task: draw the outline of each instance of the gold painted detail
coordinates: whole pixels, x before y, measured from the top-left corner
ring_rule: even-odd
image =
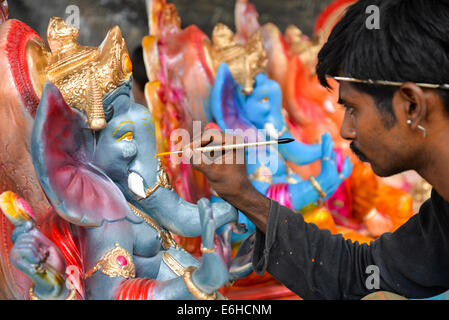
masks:
[[[171,247],[178,248],[180,248],[179,244],[175,241],[172,235],[169,231],[162,227],[153,219],[147,214],[143,212],[134,206],[130,203],[128,203],[128,204],[135,215],[143,219],[150,226],[158,232],[161,239],[162,246],[166,250]]]
[[[185,268],[167,251],[162,254],[162,259],[167,266],[178,276],[182,276],[184,274],[185,270]]]
[[[296,184],[300,182],[293,177],[292,176],[296,175],[296,173],[291,167],[287,165],[286,168],[287,178],[287,182],[290,184]]]
[[[193,266],[190,266],[186,268],[181,265],[169,252],[164,252],[162,255],[162,259],[171,270],[178,276],[183,276],[185,284],[190,293],[196,298],[200,300],[217,300],[217,291],[211,294],[207,294],[203,292],[199,289],[197,287],[193,282],[191,277],[191,273],[197,268]]]
[[[213,30],[212,39],[212,44],[209,49],[208,52],[214,70],[217,70],[221,63],[226,62],[231,73],[236,82],[243,86],[243,91],[246,95],[252,93],[255,80],[254,79],[257,74],[265,71],[268,61],[267,55],[262,38],[259,32],[255,33],[249,40],[247,44],[243,45],[236,42],[234,38],[234,33],[226,26],[222,24],[217,24]]]
[[[294,178],[290,176],[287,176],[286,179],[288,184],[296,184],[300,182],[298,181]]]
[[[157,181],[155,185],[152,187],[147,188],[145,192],[146,198],[150,196],[152,194],[160,187],[162,187],[170,190],[174,189],[170,183],[168,174],[166,172],[163,167],[161,162],[159,162],[158,171],[159,173],[157,177]]]
[[[29,289],[28,293],[29,295],[30,300],[42,300],[37,297],[34,291],[34,283]],[[76,296],[77,291],[75,290],[77,289],[71,289],[69,295],[63,300],[74,300]]]
[[[203,253],[215,253],[216,251],[216,249],[214,248],[207,248],[202,246],[204,245],[201,245],[200,250]]]
[[[186,286],[190,293],[196,298],[200,300],[216,300],[217,298],[217,293],[215,292],[211,294],[207,294],[201,291],[193,282],[191,277],[191,273],[197,268],[190,266],[189,267],[185,269],[184,275],[183,275]]]
[[[315,178],[316,177],[311,176],[309,179],[309,180],[314,188],[319,194],[320,198],[324,199],[325,197],[326,199],[327,195],[324,191],[321,186]]]
[[[68,105],[85,111],[91,130],[102,130],[106,125],[102,102],[105,95],[113,90],[129,79],[132,73],[132,66],[126,46],[119,27],[112,28],[100,47],[94,47],[82,46],[76,42],[79,34],[79,30],[65,22],[62,18],[52,17],[48,25],[47,36],[49,48],[41,45],[30,45],[27,50],[33,83],[38,94],[41,94],[44,83],[48,80],[57,86]]]
[[[88,117],[88,121],[90,128],[96,130],[100,130],[106,127],[106,122],[105,117],[102,100],[103,100],[103,95],[100,87],[96,84],[95,71],[94,67],[92,67],[89,74],[89,84],[87,92],[88,96],[87,95],[88,101],[86,113]]]
[[[119,243],[115,243],[115,248],[108,251],[98,260],[95,266],[88,271],[85,275],[86,279],[92,275],[99,270],[104,274],[110,277],[114,277],[135,278],[135,268],[131,254],[127,250],[120,247]]]

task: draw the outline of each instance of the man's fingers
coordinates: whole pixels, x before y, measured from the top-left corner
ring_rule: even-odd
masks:
[[[201,147],[207,146],[208,145],[214,142],[214,144],[218,145],[222,144],[221,142],[222,138],[224,135],[224,133],[216,129],[208,129],[203,132],[203,133],[201,137]]]
[[[227,134],[225,132],[215,129],[206,129],[202,134],[200,138],[194,139],[191,145],[192,148],[196,147],[196,148],[200,147],[211,146],[218,146],[222,145],[229,144],[243,143],[244,141],[243,137],[237,135]]]

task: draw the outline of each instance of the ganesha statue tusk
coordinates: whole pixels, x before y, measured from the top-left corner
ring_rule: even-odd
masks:
[[[223,299],[217,291],[231,279],[235,279],[229,266],[233,266],[231,258],[222,253],[230,250],[230,241],[224,242],[215,235],[215,229],[237,221],[237,210],[226,202],[212,204],[205,198],[195,204],[185,201],[173,189],[160,161],[156,157],[155,122],[149,109],[134,102],[131,92],[131,65],[123,38],[118,27],[113,28],[99,48],[85,47],[75,43],[79,31],[57,18],[52,18],[48,27],[48,45],[28,27],[16,20],[12,22],[30,34],[23,45],[15,47],[26,59],[26,67],[14,72],[16,83],[27,87],[16,92],[27,92],[29,110],[24,121],[26,130],[15,130],[18,137],[21,133],[31,148],[25,149],[23,156],[36,192],[44,195],[49,207],[43,212],[28,193],[10,194],[0,198],[3,210],[0,227],[5,229],[4,218],[10,220],[7,231],[13,246],[1,247],[1,266],[11,264],[31,281],[18,284],[15,288],[21,298],[40,299]],[[188,237],[202,237],[202,259],[195,258],[175,242],[173,234]],[[0,25],[0,33],[12,31]],[[0,51],[0,63],[6,53]],[[6,106],[1,106],[0,111],[6,113]]]

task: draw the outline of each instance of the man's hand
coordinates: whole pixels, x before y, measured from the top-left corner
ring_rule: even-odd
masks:
[[[187,151],[187,155],[190,156],[190,162],[193,168],[205,174],[211,186],[218,195],[224,199],[233,198],[239,195],[242,190],[252,187],[247,175],[243,149],[237,150],[232,150],[225,152],[221,151],[217,152],[205,152],[197,151],[196,148],[207,146],[218,146],[226,144],[230,144],[243,143],[243,139],[238,136],[228,135],[215,129],[210,129],[205,131],[199,139],[192,142],[188,147],[190,151]]]
[[[210,129],[205,131],[199,139],[195,140],[189,145],[185,152],[187,156],[190,156],[190,161],[192,168],[201,172],[206,176],[212,189],[216,192],[219,197],[228,202],[244,213],[261,231],[265,231],[271,203],[269,199],[259,193],[252,185],[248,177],[245,162],[245,153],[244,149],[234,150],[223,152],[203,153],[194,149],[201,147],[235,144],[244,142],[242,137],[229,135],[215,129]]]

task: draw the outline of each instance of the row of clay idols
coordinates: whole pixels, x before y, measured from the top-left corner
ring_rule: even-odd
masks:
[[[295,26],[289,26],[283,35],[274,24],[259,25],[255,7],[246,0],[237,0],[235,10],[236,34],[222,24],[217,25],[212,32],[211,39],[194,25],[181,30],[180,19],[174,5],[162,0],[148,0],[150,35],[143,39],[143,44],[147,73],[150,80],[146,87],[146,94],[160,133],[157,138],[158,148],[162,151],[172,150],[177,146],[167,138],[179,127],[192,132],[192,120],[200,120],[203,127],[210,122],[215,122],[220,129],[250,128],[265,129],[273,134],[269,138],[291,135],[299,142],[310,144],[323,143],[322,136],[323,132],[330,132],[337,154],[338,171],[343,172],[344,156],[350,154],[348,143],[340,139],[339,128],[343,118],[343,109],[337,106],[338,83],[333,82],[334,91],[328,91],[321,86],[314,72],[318,52],[334,25],[346,7],[354,1],[336,1],[318,20],[314,39],[310,40]],[[290,150],[280,150],[278,161],[283,164],[274,172],[262,165],[248,166],[248,175],[260,192],[296,210],[301,210],[307,220],[360,243],[369,242],[384,232],[393,231],[412,215],[411,196],[404,191],[383,185],[370,169],[353,158],[357,169],[322,206],[316,207],[305,189],[300,188],[308,177],[320,173],[321,167],[319,160],[306,166],[304,159],[317,160],[323,155],[318,147],[315,153],[306,147],[297,145],[296,153],[303,157],[292,157]],[[175,188],[184,198],[195,201],[195,197],[210,196],[210,191],[202,176],[186,167],[173,165],[168,157],[164,162]],[[241,214],[238,221],[244,221],[249,226],[247,235],[235,235],[234,239],[237,243],[254,230],[252,223]],[[193,252],[198,252],[198,246],[194,241],[183,239],[182,244]],[[254,285],[267,279],[253,277],[237,283]],[[294,199],[307,199],[307,201],[294,203]],[[257,55],[253,48],[260,48]],[[327,174],[323,180],[330,181]]]
[[[344,110],[337,105],[338,84],[333,82],[334,90],[330,91],[322,87],[314,73],[318,52],[337,20],[352,1],[336,1],[318,17],[314,40],[310,40],[296,26],[289,26],[283,35],[276,26],[270,23],[262,26],[258,23],[258,16],[254,6],[246,0],[237,0],[235,9],[236,33],[221,24],[217,25],[212,34],[211,39],[195,26],[180,29],[180,19],[174,5],[162,0],[147,1],[150,23],[150,35],[142,39],[149,82],[146,87],[146,94],[161,133],[157,138],[160,151],[174,150],[176,142],[169,141],[170,133],[181,127],[192,132],[192,120],[200,120],[203,127],[210,122],[216,122],[222,130],[250,126],[267,129],[266,124],[272,122],[283,123],[275,128],[277,133],[286,132],[283,128],[284,123],[290,134],[298,141],[309,144],[320,143],[323,132],[329,132],[339,155],[339,171],[342,167],[345,154],[350,156],[349,143],[341,139],[339,132]],[[378,192],[378,182],[367,194],[363,189],[351,188],[345,182],[332,199],[328,199],[326,206],[331,212],[339,225],[358,229],[366,229],[362,219],[377,206]],[[164,162],[176,190],[185,198],[194,201],[196,196],[210,195],[206,182],[196,173],[180,166],[174,166],[167,157]],[[299,165],[284,155],[286,162],[286,180],[297,181],[319,173],[321,167],[318,161],[308,165]],[[239,56],[225,53],[250,52],[255,38],[263,44],[258,66]],[[233,99],[219,101],[216,97],[226,97],[225,90],[232,81],[223,76],[224,72],[218,77],[218,67],[223,61],[227,64],[230,74],[239,87],[234,86]],[[268,77],[259,76],[259,84],[249,70],[264,71]],[[399,216],[409,216],[413,213],[408,205]],[[351,204],[353,199],[364,199],[365,206]],[[385,223],[384,231],[392,231],[393,223]],[[245,90],[246,83],[252,83],[252,90]],[[265,96],[258,97],[259,91],[265,91]],[[235,118],[230,119],[228,114],[238,114]],[[352,163],[358,163],[357,158],[351,157]],[[384,213],[385,219],[389,221],[388,214]],[[268,171],[258,167],[257,171]],[[212,99],[212,92],[218,93]],[[279,175],[284,173],[280,167]],[[256,176],[254,171],[248,175]],[[264,108],[264,102],[270,106]]]

